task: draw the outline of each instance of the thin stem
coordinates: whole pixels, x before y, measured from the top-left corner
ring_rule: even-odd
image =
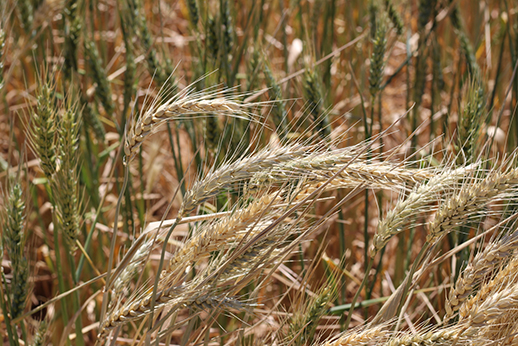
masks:
[[[352,315],[358,298],[363,288],[366,284],[367,283],[368,275],[372,267],[373,263],[373,258],[370,258],[362,281],[360,286],[356,292],[351,303],[346,322],[345,323],[344,330],[347,330],[351,321]]]

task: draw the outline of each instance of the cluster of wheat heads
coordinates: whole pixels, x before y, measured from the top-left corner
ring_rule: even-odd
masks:
[[[110,252],[96,341],[100,344],[124,338],[128,333],[137,339],[169,343],[178,331],[183,331],[183,343],[212,342],[211,329],[221,317],[235,316],[234,330],[226,330],[228,342],[235,342],[256,331],[276,309],[263,300],[263,293],[279,270],[295,258],[302,245],[317,235],[340,211],[341,207],[365,189],[384,190],[401,195],[380,222],[369,247],[372,262],[392,238],[420,222],[426,233],[425,240],[406,277],[374,317],[360,326],[350,327],[347,320],[344,332],[323,339],[317,328],[330,310],[337,292],[339,269],[332,275],[327,287],[310,296],[303,295],[293,312],[260,337],[264,343],[341,345],[370,344],[406,345],[511,343],[518,328],[514,314],[518,314],[517,279],[513,271],[518,260],[515,253],[518,232],[514,223],[518,181],[518,169],[514,168],[515,157],[511,156],[491,169],[481,159],[461,166],[454,157],[433,168],[425,161],[411,161],[398,158],[401,146],[377,155],[381,135],[348,147],[337,146],[342,139],[328,140],[313,136],[307,141],[272,145],[262,148],[250,145],[245,156],[233,156],[205,171],[184,192],[175,218],[156,223],[144,229],[113,268],[114,252]],[[67,256],[73,266],[78,245],[79,199],[75,182],[78,165],[74,154],[77,146],[77,108],[70,95],[62,103],[52,99],[50,83],[42,79],[38,91],[39,95],[29,128],[33,150],[40,159],[40,166],[51,188],[57,228],[65,240]],[[434,258],[449,235],[463,229],[494,234],[494,239],[467,262],[444,303],[444,317],[433,323],[418,322],[418,328],[399,330],[407,306],[430,269],[444,261],[444,256]],[[194,93],[189,88],[158,106],[153,103],[136,121],[129,122],[123,147],[126,173],[134,167],[135,146],[139,146],[164,123],[206,113],[227,115],[232,112],[246,116],[249,105],[221,95],[213,104],[215,89]],[[9,339],[25,331],[22,323],[28,288],[27,262],[21,254],[25,243],[23,232],[24,204],[20,186],[15,184],[7,192],[7,206],[2,225],[5,246],[13,271],[3,296],[10,305],[1,307],[9,318]],[[206,208],[224,195],[225,204],[220,212],[207,213]],[[326,211],[315,214],[318,205],[326,201]],[[482,220],[497,220],[496,224],[487,229]],[[354,315],[355,298],[345,316]],[[118,231],[115,226],[112,244],[116,244]],[[336,190],[347,191],[346,195],[335,195]],[[462,249],[459,244],[447,257]],[[364,287],[363,283],[357,289],[358,296]],[[303,291],[306,284],[303,280],[299,288]],[[119,199],[124,196],[124,184]]]
[[[513,291],[515,280],[508,275],[513,262],[515,235],[513,205],[518,185],[518,170],[512,167],[514,156],[498,167],[488,170],[482,161],[458,166],[452,158],[436,168],[413,168],[419,163],[393,159],[393,151],[380,155],[373,155],[381,135],[354,146],[337,149],[335,142],[319,141],[315,143],[285,144],[254,150],[242,157],[233,157],[204,173],[184,193],[175,219],[165,220],[143,232],[108,277],[99,328],[98,343],[117,338],[127,325],[134,325],[142,338],[170,341],[176,330],[187,330],[183,337],[184,342],[197,343],[207,339],[211,327],[220,315],[238,316],[243,325],[236,329],[244,333],[260,324],[261,292],[278,269],[299,251],[299,246],[326,224],[352,196],[365,188],[396,191],[402,196],[379,224],[371,245],[370,256],[374,259],[391,238],[409,228],[412,223],[425,220],[426,240],[407,277],[383,306],[376,317],[359,329],[354,328],[323,342],[327,345],[384,344],[395,345],[424,344],[483,344],[489,340],[505,343],[513,342],[512,335],[518,327],[506,309],[515,309]],[[444,322],[422,326],[410,331],[398,330],[406,305],[432,263],[441,243],[453,231],[480,223],[483,218],[494,218],[503,215],[510,216],[492,228],[502,234],[486,247],[489,258],[483,259],[486,249],[480,252],[460,275],[446,302]],[[319,342],[314,328],[326,313],[336,289],[331,288],[300,304],[302,313],[295,313],[277,327],[282,331],[268,335],[264,341],[294,344]],[[143,142],[161,123],[181,116],[182,108],[188,114],[219,111],[217,107],[208,106],[203,96],[198,101],[178,96],[171,101],[166,101],[158,113],[162,114],[167,109],[176,109],[168,119],[154,121],[155,108],[131,125],[125,145],[127,170],[131,168],[132,146]],[[334,195],[334,203],[323,215],[315,216],[310,213],[320,201],[337,189],[346,189],[350,192],[340,200]],[[223,194],[228,196],[224,213],[198,214],[206,204],[211,203]],[[155,273],[146,279],[139,275],[154,253],[159,259]],[[231,106],[221,106],[221,112],[245,108],[238,102],[228,101]],[[188,236],[178,231],[181,224],[190,224]],[[224,105],[227,101],[221,97],[217,104]],[[495,261],[495,256],[505,261]]]
[[[38,0],[0,1],[0,88],[2,131],[8,128],[9,145],[0,158],[1,195],[1,230],[0,341],[16,346],[60,340],[60,344],[206,345],[458,345],[515,344],[517,304],[516,251],[518,235],[515,224],[518,175],[515,157],[491,157],[480,147],[485,129],[486,89],[493,84],[488,109],[502,101],[500,71],[504,71],[508,45],[514,66],[516,51],[514,25],[518,11],[487,1],[474,21],[487,17],[486,39],[473,46],[457,0],[421,1],[405,10],[408,1],[209,1],[188,0],[170,3],[134,0]],[[390,124],[386,103],[405,71],[407,102],[416,105],[404,119],[413,135],[409,147],[393,138],[406,138],[404,124],[383,132]],[[502,45],[496,72],[478,64],[497,44]],[[168,58],[185,55],[178,67],[193,83],[186,87],[171,75],[174,65]],[[250,104],[242,100],[264,83],[270,102]],[[402,18],[418,29],[406,48],[406,60],[395,66],[408,29]],[[150,193],[153,178],[178,187],[178,194]],[[64,67],[43,72],[40,81],[32,81],[41,59]],[[438,153],[426,142],[439,136],[437,120],[442,121],[443,143]],[[176,25],[187,44],[169,44]],[[292,51],[294,39],[304,38],[304,54]],[[18,127],[19,109],[28,110],[28,120]],[[348,91],[354,80],[361,104]],[[175,166],[155,163],[171,155]],[[446,21],[451,21],[454,33],[444,35]],[[467,91],[455,112],[457,93]],[[163,91],[156,98],[148,80]],[[342,47],[351,45],[353,53],[341,56]],[[55,285],[42,295],[41,282]],[[495,83],[485,83],[481,78],[495,74]],[[167,134],[170,146],[156,146]],[[359,206],[360,193],[365,195],[365,209]],[[417,127],[428,115],[430,126]],[[518,90],[515,86],[512,107],[517,104]],[[363,113],[363,124],[351,125]],[[354,128],[347,134],[340,133],[344,126]],[[355,108],[343,118],[343,108]],[[487,153],[495,149],[489,137]],[[509,144],[518,138],[511,130]],[[251,4],[249,13],[238,10]],[[448,133],[456,120],[456,132]]]

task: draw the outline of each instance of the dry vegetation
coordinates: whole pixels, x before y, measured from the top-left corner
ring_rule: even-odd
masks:
[[[168,1],[120,0],[2,0],[0,6],[0,341],[7,345],[327,345],[518,345],[518,157],[515,149],[518,144],[518,7],[514,0],[356,0],[268,1],[190,0]]]

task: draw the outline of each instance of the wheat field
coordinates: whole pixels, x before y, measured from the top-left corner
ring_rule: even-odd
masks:
[[[421,345],[518,345],[518,75],[518,2],[511,0],[257,0],[190,0],[168,1],[126,0],[1,0],[0,7],[0,336],[3,345],[266,345],[270,346]]]

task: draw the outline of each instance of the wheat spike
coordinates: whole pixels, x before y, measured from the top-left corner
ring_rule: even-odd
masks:
[[[50,179],[56,170],[56,140],[55,136],[56,130],[56,116],[55,99],[53,91],[54,86],[45,80],[40,82],[38,93],[36,110],[32,113],[32,121],[33,125],[30,131],[30,137],[32,146],[40,159],[40,165],[47,179]]]
[[[278,163],[292,159],[298,155],[304,150],[302,146],[294,145],[292,146],[285,146],[273,149],[265,149],[247,157],[238,160],[231,163],[223,164],[214,171],[209,173],[201,180],[196,181],[191,188],[185,195],[181,206],[178,215],[182,217],[186,216],[196,209],[199,205],[236,183],[247,181],[260,171],[267,169]]]
[[[459,192],[455,194],[442,203],[433,220],[429,225],[427,239],[428,243],[435,243],[438,239],[466,222],[472,213],[481,208],[501,193],[505,193],[510,187],[510,185],[518,183],[518,169],[512,169],[508,172],[491,171],[486,178],[472,184],[467,183],[463,185]]]
[[[161,125],[167,122],[180,119],[186,116],[203,113],[223,114],[233,116],[240,115],[246,117],[248,113],[245,110],[247,106],[230,97],[218,97],[223,93],[229,92],[224,90],[220,92],[210,90],[194,93],[192,87],[188,87],[161,105],[153,104],[131,127],[127,135],[125,145],[126,165],[134,158],[143,142]]]
[[[25,307],[29,288],[29,271],[28,262],[25,255],[25,243],[26,237],[24,229],[25,219],[25,205],[20,184],[15,184],[11,187],[7,202],[6,209],[2,214],[3,241],[6,247],[7,253],[11,262],[11,267],[13,275],[10,287],[11,299],[11,311],[10,309],[11,318],[16,318],[22,313]]]
[[[506,258],[511,256],[518,246],[518,231],[515,232],[487,245],[482,251],[478,253],[463,271],[459,277],[454,287],[450,292],[445,307],[447,313],[444,318],[445,321],[449,320],[452,316],[454,312],[458,310],[463,303],[474,293],[475,287],[481,284],[487,276],[491,274],[502,262]]]
[[[424,207],[436,201],[439,193],[455,190],[455,186],[465,175],[473,169],[473,165],[467,167],[463,167],[453,170],[444,169],[441,173],[433,177],[425,183],[416,186],[406,199],[401,200],[396,205],[378,225],[376,233],[374,237],[370,252],[373,258],[387,243],[391,237],[403,231],[404,227],[410,222],[412,216],[420,212]]]
[[[388,329],[386,325],[377,325],[379,326],[374,326],[360,330],[356,330],[348,331],[333,340],[327,341],[320,346],[353,346],[368,345],[376,343],[381,343],[388,338],[389,334]]]

